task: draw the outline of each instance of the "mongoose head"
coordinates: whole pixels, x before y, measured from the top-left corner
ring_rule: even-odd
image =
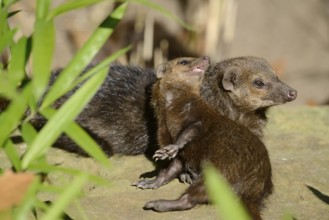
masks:
[[[265,59],[254,57],[239,57],[222,61],[214,66],[213,68],[209,68],[206,75],[212,75],[208,80],[213,80],[216,76],[217,87],[219,87],[226,92],[237,107],[246,111],[253,111],[259,109],[281,104],[295,100],[297,96],[297,91],[293,89],[281,81],[279,79],[275,72]]]
[[[173,80],[171,81],[175,82],[181,81],[185,83],[189,83],[192,86],[197,86],[198,88],[209,65],[210,65],[210,61],[209,57],[204,56],[199,58],[178,58],[165,63],[159,65],[156,70],[156,74],[159,79],[164,79],[167,81]]]

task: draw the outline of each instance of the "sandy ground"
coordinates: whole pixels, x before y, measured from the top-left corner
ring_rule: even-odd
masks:
[[[290,107],[285,106],[273,108],[269,115],[270,119],[266,130],[265,141],[269,151],[273,169],[273,178],[276,192],[267,200],[267,207],[263,213],[264,219],[275,220],[288,213],[300,220],[307,220],[311,219],[318,220],[327,219],[329,212],[329,174],[328,170],[329,152],[329,107]],[[188,211],[165,213],[156,213],[152,211],[145,211],[141,208],[148,201],[156,199],[175,199],[188,187],[176,180],[156,190],[139,190],[129,185],[138,179],[139,175],[153,170],[153,164],[142,155],[133,157],[123,156],[110,157],[112,168],[106,169],[90,158],[85,158],[56,149],[51,149],[47,155],[50,162],[88,171],[110,180],[111,186],[97,186],[91,183],[84,187],[84,197],[80,199],[80,203],[88,218],[92,220],[111,219],[189,219],[220,219],[213,206],[209,205],[198,206]],[[61,175],[55,174],[49,177],[53,183],[64,186],[70,181]],[[67,209],[67,214],[74,219],[82,219],[78,207],[74,204]],[[1,168],[8,166],[1,152],[0,157]],[[54,199],[50,196],[43,195],[42,199]]]

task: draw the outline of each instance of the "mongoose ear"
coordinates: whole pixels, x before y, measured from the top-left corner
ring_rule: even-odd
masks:
[[[225,70],[223,76],[222,84],[224,89],[229,91],[233,91],[237,83],[237,80],[241,72],[240,68],[238,67],[230,67],[226,69]]]
[[[156,74],[157,78],[162,78],[164,76],[166,69],[166,65],[165,64],[161,64],[157,66],[156,70]]]

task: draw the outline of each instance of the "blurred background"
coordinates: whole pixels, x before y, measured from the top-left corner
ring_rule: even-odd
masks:
[[[262,57],[268,60],[283,81],[298,90],[298,99],[288,105],[298,105],[302,104],[313,105],[329,104],[329,0],[314,0],[310,1],[290,0],[179,0],[172,1],[164,0],[153,0],[152,2],[159,4],[193,27],[193,30],[187,30],[175,21],[157,12],[136,4],[130,4],[126,15],[104,47],[93,61],[97,62],[115,51],[129,44],[133,44],[133,50],[118,60],[123,64],[130,64],[153,68],[162,62],[180,56],[196,56],[209,55],[214,63],[229,57],[250,55]],[[56,20],[56,52],[52,67],[57,68],[65,66],[76,52],[84,43],[109,11],[113,9],[113,1],[104,1],[102,4],[63,15]],[[27,0],[21,0],[12,9],[22,11],[9,20],[12,26],[18,26],[22,31],[17,34],[29,35],[33,29],[35,1]],[[54,7],[65,0],[53,0]]]

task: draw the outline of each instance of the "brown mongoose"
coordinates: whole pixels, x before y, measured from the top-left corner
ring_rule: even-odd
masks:
[[[184,143],[185,147],[180,149],[176,158],[172,160],[166,168],[161,169],[158,176],[154,179],[143,179],[135,184],[140,188],[156,188],[167,183],[183,172],[197,173],[194,183],[176,200],[159,200],[148,202],[143,208],[152,209],[159,212],[190,209],[199,204],[209,203],[209,199],[203,184],[202,170],[203,164],[210,162],[223,174],[231,185],[233,190],[241,199],[253,219],[261,219],[260,212],[264,199],[272,193],[271,166],[268,154],[265,146],[259,138],[244,126],[222,115],[200,97],[198,88],[199,84],[198,78],[202,78],[202,71],[206,58],[188,59],[181,58],[170,62],[158,70],[161,78],[153,87],[152,100],[158,120],[158,131],[160,146],[175,145]],[[198,77],[194,76],[197,71]]]
[[[263,128],[266,123],[266,112],[269,107],[291,101],[295,99],[297,95],[296,91],[280,81],[266,60],[261,58],[253,57],[239,57],[226,60],[209,67],[202,82],[201,90],[201,94],[205,101],[222,114],[243,125],[259,137],[263,138]],[[179,149],[176,145],[171,145],[157,151],[154,156],[156,160],[160,159],[163,160],[167,158],[171,159],[175,157]],[[185,176],[187,182],[192,182],[193,180]]]
[[[177,93],[183,92],[179,95],[181,96],[192,97],[191,102],[193,102],[193,97],[196,96],[200,97],[200,85],[204,75],[210,63],[210,59],[207,56],[199,58],[178,58],[159,66],[156,72],[159,79],[163,77],[166,78],[154,84],[152,91],[152,106],[154,107],[158,122],[157,140],[160,147],[166,146],[175,151],[175,154],[188,143],[198,137],[202,131],[202,126],[197,118],[194,118],[194,114],[190,112],[189,106],[190,102],[185,105],[185,112],[181,112],[177,115],[171,113],[172,108],[176,107],[175,101],[180,101],[180,99],[176,99]],[[173,143],[173,137],[177,137],[179,134],[179,138]],[[182,89],[185,85],[187,89]],[[176,155],[171,155],[173,159]],[[172,81],[176,83],[169,83]],[[171,74],[173,73],[179,73],[177,74]]]

